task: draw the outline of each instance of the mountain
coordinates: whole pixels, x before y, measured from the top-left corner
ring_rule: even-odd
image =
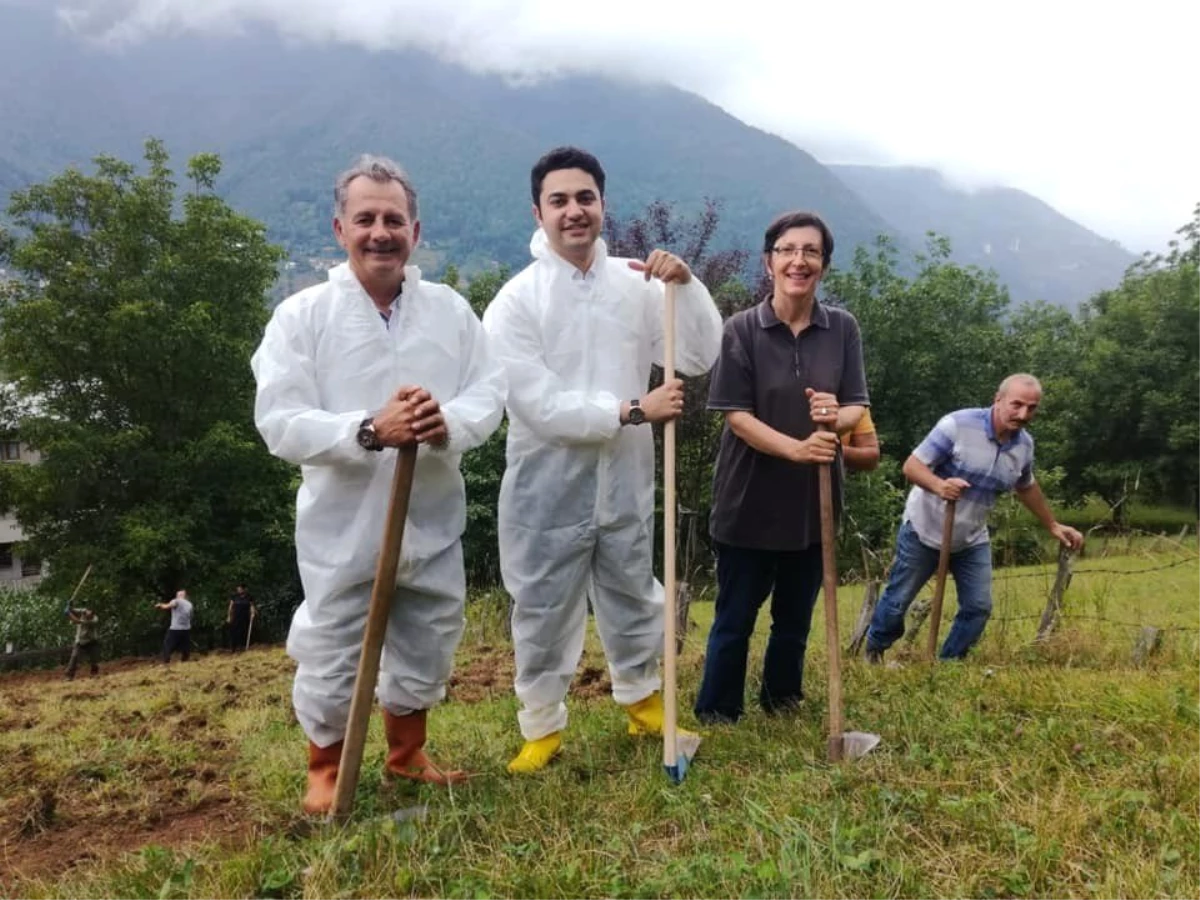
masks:
[[[499,262],[519,267],[527,261],[532,222],[527,173],[537,157],[556,144],[575,143],[597,154],[609,175],[607,207],[618,219],[639,213],[654,199],[670,200],[682,214],[700,210],[708,197],[723,203],[718,245],[758,250],[766,224],[778,213],[797,208],[815,209],[827,219],[837,238],[835,264],[848,264],[855,246],[888,233],[905,253],[923,244],[924,221],[916,228],[891,205],[777,136],[747,125],[700,97],[673,88],[574,76],[530,84],[475,74],[417,51],[374,52],[353,46],[291,43],[264,29],[232,37],[176,36],[109,52],[73,36],[43,8],[0,4],[0,201],[13,189],[106,153],[137,161],[146,136],[163,138],[178,173],[193,152],[216,151],[225,163],[217,188],[235,207],[266,222],[271,236],[299,260],[337,254],[330,230],[332,178],[361,151],[392,155],[410,170],[420,194],[424,265],[434,272],[450,261],[468,273]],[[1098,279],[1069,238],[1046,248],[1052,270],[1073,264],[1077,289],[1062,288],[1061,296],[1077,302],[1090,295]],[[947,234],[970,236],[952,216],[938,227]],[[1011,271],[1033,284],[1051,280],[1047,273]],[[1025,282],[1013,282],[1014,296],[1026,297]]]
[[[1138,258],[1113,241],[1103,238],[1066,217],[1037,198],[1017,189],[991,188],[972,191],[956,187],[936,171],[924,168],[835,165],[828,167],[914,246],[922,245],[929,230],[950,238],[956,261],[996,270],[1015,303],[1040,299],[1072,309],[1092,295],[1119,283],[1127,267]]]

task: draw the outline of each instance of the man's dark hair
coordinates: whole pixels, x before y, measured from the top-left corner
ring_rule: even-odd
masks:
[[[793,228],[814,227],[822,234],[823,270],[828,270],[834,249],[834,239],[831,231],[821,218],[813,212],[795,211],[780,216],[769,225],[764,235],[763,254],[771,255],[776,242],[783,233]]]
[[[540,208],[540,196],[544,180],[547,174],[554,171],[566,169],[580,169],[591,175],[596,183],[601,199],[603,199],[605,190],[605,173],[596,157],[586,151],[570,146],[563,146],[549,151],[536,162],[531,171],[531,192],[533,204]]]

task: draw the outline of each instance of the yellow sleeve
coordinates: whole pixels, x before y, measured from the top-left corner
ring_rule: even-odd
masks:
[[[871,417],[869,407],[863,410],[863,414],[859,421],[851,433],[854,434],[871,434],[875,432],[875,427]]]
[[[871,418],[869,409],[864,409],[863,414],[859,421],[853,429],[842,433],[839,436],[843,446],[849,446],[853,436],[857,434],[871,434],[875,433],[875,429],[874,424]]]

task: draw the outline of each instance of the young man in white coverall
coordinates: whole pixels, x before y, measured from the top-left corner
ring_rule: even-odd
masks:
[[[419,238],[418,202],[408,176],[390,159],[365,156],[336,181],[334,231],[349,260],[330,270],[328,281],[288,297],[274,313],[251,363],[257,382],[255,421],[272,454],[302,466],[303,480],[297,495],[296,547],[305,597],[294,616],[286,646],[298,664],[293,691],[294,710],[309,740],[308,788],[302,805],[307,813],[323,813],[331,807],[377,560],[382,541],[397,448],[417,444],[419,448],[396,585],[376,690],[383,711],[388,747],[386,772],[439,785],[461,780],[465,774],[440,769],[425,755],[426,710],[442,699],[464,622],[465,579],[460,538],[465,526],[465,493],[459,466],[461,453],[481,444],[501,422],[505,387],[503,369],[489,352],[481,324],[465,300],[448,286],[422,281],[419,268],[406,264]]]
[[[719,354],[722,322],[710,294],[680,258],[657,248],[643,261],[609,258],[601,235],[605,174],[593,155],[565,146],[539,159],[531,174],[532,211],[539,227],[530,243],[534,262],[507,283],[484,313],[484,325],[509,379],[507,461],[499,501],[499,550],[504,585],[515,601],[512,618],[520,728],[526,743],[507,768],[514,773],[538,772],[559,752],[567,717],[565,697],[582,653],[589,596],[609,666],[615,700],[628,710],[630,733],[661,733],[663,716],[658,665],[663,639],[663,590],[653,577],[654,454],[650,424],[679,417],[683,406],[683,383],[677,378],[647,393],[652,363],[663,363],[663,281],[678,284],[676,365],[681,374],[698,375],[709,370]]]

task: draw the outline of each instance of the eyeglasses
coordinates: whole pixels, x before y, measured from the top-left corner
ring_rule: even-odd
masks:
[[[788,261],[800,256],[805,260],[811,262],[819,262],[823,260],[823,250],[809,246],[803,247],[783,246],[781,247],[773,247],[772,251],[783,260]]]

